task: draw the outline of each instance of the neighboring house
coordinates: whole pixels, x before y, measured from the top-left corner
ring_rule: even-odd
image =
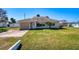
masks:
[[[59,25],[57,20],[49,19],[51,18],[41,16],[39,17],[36,16],[36,17],[31,18],[18,21],[20,22],[20,29],[31,29],[44,28],[49,28],[49,26],[45,23],[47,22],[51,21],[49,22],[55,22],[55,24],[50,27],[53,28],[59,28]]]
[[[9,24],[9,27],[20,27],[20,25],[17,21],[16,23]]]
[[[65,20],[61,20],[58,22],[64,26],[68,26],[68,22]]]
[[[71,22],[70,25],[72,27],[79,28],[79,22]]]

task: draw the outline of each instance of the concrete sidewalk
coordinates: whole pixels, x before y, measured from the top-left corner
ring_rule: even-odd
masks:
[[[29,31],[27,30],[20,30],[22,31],[18,30],[13,30],[15,31],[9,31],[1,33],[0,34],[1,39],[2,38],[9,37],[21,37],[27,32]]]

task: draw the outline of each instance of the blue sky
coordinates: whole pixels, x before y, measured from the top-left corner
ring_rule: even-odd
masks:
[[[53,19],[61,20],[65,19],[63,20],[72,21],[79,21],[79,8],[4,8],[7,12],[8,17],[11,18],[12,17],[16,19],[16,20],[20,20],[24,18],[24,12],[26,14],[26,18],[33,18],[31,17],[36,16],[36,14],[40,14],[42,16],[48,16]]]

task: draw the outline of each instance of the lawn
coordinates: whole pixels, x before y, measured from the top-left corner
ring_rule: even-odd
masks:
[[[0,38],[0,50],[7,50],[14,44],[19,40],[16,38],[10,37],[12,38]]]
[[[19,30],[21,28],[17,27],[13,27],[15,28],[0,28],[0,33],[3,32],[5,32],[9,30]]]
[[[9,31],[8,30],[8,28],[0,28],[0,33],[3,32]]]
[[[8,38],[4,37],[6,38],[0,38],[0,50],[6,50],[10,48],[13,44],[17,42],[19,38],[14,38],[12,37]],[[2,32],[10,30],[19,30],[19,28],[0,28],[0,32]]]
[[[8,50],[11,46],[17,42],[19,38],[10,37],[8,38],[4,37],[6,38],[0,38],[0,50]],[[18,26],[17,28],[0,28],[0,32],[4,32],[10,30],[19,30]],[[15,33],[15,35],[16,35],[16,34]]]
[[[24,50],[73,50],[77,49],[75,50],[79,49],[79,29],[75,28],[64,28],[66,29],[62,29],[56,30],[50,29],[36,30],[29,30],[29,32],[28,32],[21,38],[22,40],[21,39],[22,47],[21,49]]]
[[[17,27],[13,27],[15,28],[7,28],[10,30],[19,30],[21,28]]]

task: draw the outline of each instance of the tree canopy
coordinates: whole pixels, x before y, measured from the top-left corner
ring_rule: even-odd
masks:
[[[40,14],[35,15],[38,17],[40,17]]]
[[[50,27],[53,25],[54,27],[55,23],[55,22],[54,22],[49,21],[45,23]]]
[[[12,23],[16,23],[16,20],[14,18],[10,18],[11,22]]]

